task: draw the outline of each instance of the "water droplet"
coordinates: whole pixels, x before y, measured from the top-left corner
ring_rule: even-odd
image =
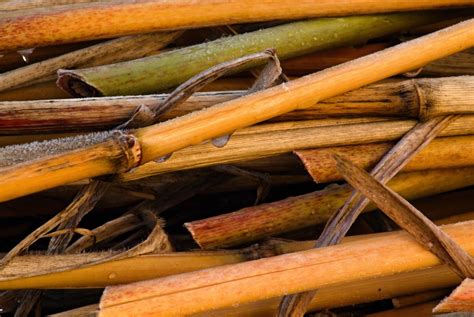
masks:
[[[33,53],[34,49],[35,48],[32,48],[28,49],[18,50],[17,53],[20,54],[25,63],[29,63],[29,56]]]
[[[171,157],[173,153],[170,153],[158,158],[158,159],[155,160],[155,162],[160,163],[162,163],[166,161]]]
[[[108,279],[113,279],[117,277],[117,274],[114,272],[113,272],[109,274]]]
[[[225,135],[212,139],[211,142],[215,147],[220,148],[224,147],[228,142],[231,136],[231,134],[226,134],[228,135]]]

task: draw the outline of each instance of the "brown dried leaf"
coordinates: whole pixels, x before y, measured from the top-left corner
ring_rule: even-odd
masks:
[[[48,234],[44,235],[43,238],[48,238],[57,237],[65,234],[72,233],[76,233],[85,236],[89,236],[93,237],[94,235],[92,231],[88,229],[84,228],[70,228],[66,229],[63,229],[57,230]]]
[[[125,129],[136,128],[149,125],[155,123],[160,115],[166,112],[175,106],[182,103],[195,93],[210,83],[230,72],[237,70],[245,65],[259,61],[268,59],[270,62],[264,69],[254,85],[249,91],[250,93],[270,87],[280,75],[282,70],[274,49],[268,49],[262,52],[247,55],[230,61],[219,64],[204,71],[194,76],[176,88],[162,103],[147,106],[141,105],[135,112],[131,119],[116,128],[119,129]]]
[[[357,167],[348,161],[336,155],[337,166],[339,171],[347,181],[350,184],[375,203],[380,209],[403,229],[411,235],[421,244],[436,255],[452,269],[457,274],[462,277],[474,277],[474,258],[458,245],[452,238],[439,228],[406,200],[386,186],[376,180],[365,171]]]
[[[42,225],[21,241],[0,260],[0,269],[6,265],[13,258],[22,252],[39,239],[62,223],[79,213],[86,213],[92,209],[105,192],[108,185],[106,183],[98,181],[94,181],[82,187],[83,188],[76,196],[69,206]]]

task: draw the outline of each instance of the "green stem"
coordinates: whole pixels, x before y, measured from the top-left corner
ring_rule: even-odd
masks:
[[[362,44],[368,40],[448,18],[445,11],[428,12],[385,14],[336,18],[323,18],[291,23],[257,31],[223,38],[213,41],[179,49],[158,55],[127,62],[97,67],[75,70],[60,70],[58,84],[74,96],[112,95],[128,95],[150,93],[162,91],[180,84],[200,72],[220,63],[261,51],[268,48],[275,48],[280,59],[284,59],[302,55],[312,52],[342,46]],[[258,65],[250,65],[245,68],[253,67]]]

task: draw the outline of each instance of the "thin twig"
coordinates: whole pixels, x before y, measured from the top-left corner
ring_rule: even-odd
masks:
[[[94,181],[84,186],[82,190],[78,193],[72,202],[62,211],[49,220],[44,224],[35,230],[29,235],[21,241],[0,260],[0,269],[10,262],[13,258],[22,252],[39,239],[65,221],[79,213],[88,211],[92,209],[105,192],[108,184],[98,181]]]
[[[344,177],[351,185],[365,196],[374,202],[380,209],[403,229],[409,233],[421,244],[427,249],[434,253],[454,271],[458,276],[474,278],[474,258],[470,255],[462,248],[453,239],[402,197],[364,171],[343,158],[336,156],[337,164],[339,170]]]

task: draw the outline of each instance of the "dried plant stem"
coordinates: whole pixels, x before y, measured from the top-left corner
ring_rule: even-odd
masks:
[[[391,143],[376,143],[360,145],[323,148],[317,149],[296,151],[296,153],[303,162],[307,171],[308,171],[316,182],[325,183],[341,180],[342,177],[337,170],[336,163],[333,158],[333,153],[348,159],[359,167],[366,169],[372,168],[380,159],[395,143]],[[474,136],[460,136],[458,137],[436,138],[428,146],[413,157],[403,169],[404,172],[432,169],[469,166],[473,165],[474,159]]]
[[[403,138],[389,151],[382,158],[373,169],[371,173],[375,178],[385,184],[399,172],[408,162],[411,158],[424,148],[443,130],[447,127],[449,123],[455,120],[455,116],[433,118],[425,123],[420,123],[403,136]],[[339,243],[348,231],[361,212],[362,212],[370,201],[355,190],[340,209],[332,215],[325,227],[318,240],[315,247],[325,247]],[[308,292],[285,296],[282,301],[277,316],[303,316],[311,300],[316,294],[316,289]],[[345,162],[337,156],[335,156],[338,163],[338,167]]]
[[[139,228],[144,225],[142,220],[134,214],[128,214],[112,220],[101,226],[94,229],[91,236],[85,236],[75,241],[72,245],[67,248],[67,253],[75,253],[80,252],[97,243]]]
[[[252,254],[244,251],[220,251],[216,252],[179,252],[137,256],[119,259],[111,259],[116,253],[105,252],[99,253],[86,253],[80,254],[47,256],[35,255],[27,255],[14,258],[2,271],[0,282],[1,287],[11,289],[32,288],[103,287],[112,284],[120,284],[203,269],[216,266],[241,262],[255,258]]]
[[[465,114],[474,113],[474,108],[470,106],[474,97],[474,77],[462,76],[460,77],[415,79],[375,84],[325,100],[308,108],[290,112],[272,119],[276,121],[308,120],[331,116],[357,116],[418,117],[424,120],[437,116],[459,113]],[[128,120],[140,105],[151,105],[160,104],[168,97],[167,93],[158,95],[63,99],[55,100],[16,101],[0,102],[0,134],[57,132],[112,128]],[[230,91],[228,92],[213,92],[197,93],[183,103],[177,105],[161,116],[159,120],[167,120],[223,102],[243,96],[245,91]]]
[[[92,235],[84,236],[78,239],[65,250],[70,253],[79,252],[83,251],[95,244],[108,239],[112,239],[120,235],[138,228],[144,225],[143,219],[140,216],[144,211],[151,212],[155,215],[158,215],[170,208],[192,197],[196,194],[223,181],[223,176],[207,173],[203,173],[203,175],[198,175],[194,178],[192,174],[188,177],[184,176],[183,180],[172,183],[173,189],[164,192],[167,193],[157,201],[146,201],[138,204],[123,215],[108,222],[92,230]],[[164,186],[171,187],[165,183]],[[179,183],[185,183],[184,185]]]
[[[433,309],[433,313],[451,313],[455,312],[474,313],[474,280],[467,278],[461,283],[461,285],[456,288],[451,295],[446,298]]]
[[[390,76],[419,67],[433,60],[446,56],[474,45],[474,18],[431,34],[355,60],[300,79],[233,100],[169,121],[133,131],[133,135],[128,135],[124,146],[114,153],[122,159],[118,161],[108,153],[116,142],[108,140],[86,148],[9,167],[0,169],[0,202],[79,180],[123,171],[166,155],[188,146],[198,144],[204,141],[232,133],[237,130],[274,117],[293,110],[307,108],[321,100],[352,90]],[[130,153],[129,148],[138,151],[141,159],[125,159],[136,157],[137,152]]]
[[[36,63],[32,64],[1,74],[0,75],[0,91],[6,90],[38,80],[44,81],[49,79],[58,69],[63,68],[89,67],[113,63],[135,59],[150,55],[156,54],[158,50],[164,47],[179,36],[181,32],[160,33],[131,36],[116,39],[101,43]]]
[[[424,12],[423,14],[415,13],[390,14],[369,16],[358,16],[334,19],[330,18],[295,22],[253,32],[227,37],[214,41],[183,48],[155,56],[118,64],[75,70],[62,70],[58,72],[58,84],[73,96],[95,96],[128,95],[152,93],[177,86],[202,71],[223,62],[259,52],[269,48],[276,50],[279,58],[284,59],[305,54],[314,51],[351,44],[364,43],[369,39],[393,33],[432,21],[439,20],[444,17],[438,12]],[[235,71],[247,69],[264,63],[264,61],[256,62],[241,67]],[[179,72],[173,71],[178,68]]]
[[[422,213],[401,197],[376,179],[363,170],[359,169],[348,161],[336,156],[339,171],[344,177],[353,187],[375,203],[378,207],[394,221],[404,230],[408,232],[419,244],[437,256],[452,270],[461,277],[474,277],[474,258],[461,247],[456,241],[428,219]]]
[[[232,246],[255,241],[263,238],[325,222],[336,210],[342,206],[351,193],[351,188],[347,186],[330,186],[324,190],[289,198],[279,201],[246,208],[231,213],[195,221],[185,224],[186,228],[192,233],[195,240],[203,249],[208,249]],[[418,198],[469,186],[474,184],[474,169],[470,168],[435,170],[407,173],[396,176],[389,185],[393,189],[408,199]],[[373,210],[374,205],[365,210]]]
[[[405,120],[370,122],[369,120],[381,120],[376,118],[368,118],[367,123],[358,123],[359,119],[354,119],[344,119],[303,121],[291,123],[280,123],[263,125],[258,128],[252,128],[244,129],[233,134],[224,148],[217,148],[210,143],[201,144],[189,147],[176,152],[165,162],[149,162],[129,172],[118,176],[119,180],[125,182],[174,171],[199,168],[220,164],[226,164],[265,158],[297,150],[341,145],[362,144],[399,139],[415,125],[415,121]],[[474,133],[474,115],[460,117],[451,123],[441,135],[444,136]],[[314,137],[308,138],[308,134]]]
[[[440,261],[432,254],[419,245],[406,234],[398,232],[387,234],[377,239],[365,240],[319,249],[305,251],[194,272],[120,286],[108,287],[102,296],[99,316],[110,316],[119,312],[124,316],[145,313],[154,313],[163,316],[183,315],[201,312],[280,296],[286,293],[292,293],[373,277],[379,277],[431,267],[439,265]],[[474,254],[474,247],[471,237],[474,221],[443,227],[444,231],[455,239],[466,250]],[[353,261],[363,256],[366,261]],[[216,301],[204,300],[216,297]]]
[[[311,249],[314,245],[314,241],[295,242],[281,241],[277,240],[241,250],[206,252],[185,252],[157,254],[105,261],[103,259],[110,259],[113,253],[87,253],[71,255],[27,255],[15,257],[4,269],[0,275],[0,289],[62,288],[101,287],[132,282],[165,276],[217,266],[242,262],[259,258]],[[448,283],[445,279],[438,280],[433,276],[431,282],[424,284],[417,280],[412,289],[405,287],[403,292],[398,294],[412,293],[417,290],[422,291],[426,289],[445,287],[456,284],[456,275],[454,279],[450,278]],[[370,234],[357,236],[345,237],[342,243],[347,243],[382,236],[383,234]],[[474,219],[473,213],[468,213],[454,219],[443,219],[435,223],[455,223]],[[392,297],[393,293],[384,293],[383,298]],[[361,294],[358,300],[366,300]],[[316,302],[321,302],[317,298]]]
[[[0,260],[0,268],[5,266],[6,264],[32,244],[59,225],[79,213],[87,212],[88,210],[92,209],[103,194],[107,186],[103,183],[98,181],[94,181],[84,187],[77,195],[68,207],[56,215],[34,231],[19,243],[8,253]]]
[[[310,305],[310,311],[314,311],[339,307],[369,302],[385,299],[395,295],[411,294],[414,290],[420,291],[454,285],[460,280],[445,267],[435,268],[393,275],[386,277],[363,280],[327,287],[320,289],[318,296]],[[256,317],[273,316],[273,313],[277,307],[279,299],[271,299],[248,304],[240,305],[238,307],[209,311],[199,314],[193,314],[192,317],[219,317],[223,316],[234,317]],[[96,316],[99,306],[95,304],[64,312],[52,315],[50,316],[55,317],[72,316],[77,317],[87,317]],[[431,311],[434,304],[428,309]]]
[[[0,102],[0,114],[3,120],[0,125],[0,133],[7,134],[15,134],[20,129],[27,133],[40,133],[44,131],[53,132],[61,131],[96,130],[116,127],[129,119],[140,105],[160,104],[167,98],[168,94],[159,95],[106,97],[96,98],[83,98],[48,100],[16,101]],[[245,91],[233,91],[231,92],[215,92],[197,93],[188,100],[173,108],[162,116],[162,120],[166,120],[208,107],[212,105],[240,97],[244,95]],[[57,120],[61,120],[62,124],[58,124]]]
[[[25,317],[29,316],[30,313],[37,304],[38,301],[41,296],[42,292],[41,290],[25,290],[19,300],[19,305],[14,314],[14,317]]]
[[[132,258],[103,261],[103,259],[111,259],[110,252],[96,253],[88,253],[50,256],[44,255],[26,255],[15,257],[5,268],[0,277],[0,288],[15,289],[45,288],[88,287],[101,287],[132,282],[170,275],[233,263],[238,263],[258,258],[312,249],[315,241],[294,242],[275,240],[271,240],[266,243],[239,250],[210,252],[206,251],[167,253],[130,257]],[[474,219],[473,213],[468,213],[454,219],[442,219],[436,223],[455,223]],[[347,243],[364,239],[373,239],[384,234],[371,234],[346,237],[342,243]],[[115,273],[114,278],[109,278],[111,273]],[[140,270],[133,270],[129,268],[140,268]],[[433,286],[427,285],[427,290]]]
[[[397,274],[385,277],[367,279],[325,287],[319,289],[318,296],[313,299],[309,306],[309,311],[316,311],[364,303],[368,303],[404,294],[410,294],[416,291],[422,291],[452,286],[459,282],[459,278],[445,267],[438,267],[425,270],[420,270],[412,272]],[[240,305],[234,308],[225,308],[191,315],[194,317],[218,317],[222,316],[235,317],[261,317],[265,316],[272,317],[277,308],[280,298],[276,298],[268,300],[260,301],[253,303]]]
[[[17,11],[4,21],[0,22],[0,39],[1,45],[0,50],[7,50],[98,38],[105,38],[127,34],[142,33],[159,30],[165,30],[224,24],[249,22],[282,19],[293,19],[322,16],[336,16],[398,11],[406,11],[418,9],[446,8],[473,5],[469,0],[453,0],[419,1],[415,3],[408,1],[388,1],[381,4],[375,1],[355,3],[347,0],[337,5],[328,0],[316,3],[312,2],[278,1],[272,2],[271,6],[256,3],[252,1],[242,0],[230,3],[226,1],[203,1],[198,4],[185,0],[171,3],[123,1],[119,3],[95,3],[60,6],[46,10],[36,9]],[[48,28],[54,25],[56,32],[44,35],[33,31]],[[24,19],[28,19],[28,28],[24,27]],[[156,19],[156,16],[167,17],[164,19]]]

